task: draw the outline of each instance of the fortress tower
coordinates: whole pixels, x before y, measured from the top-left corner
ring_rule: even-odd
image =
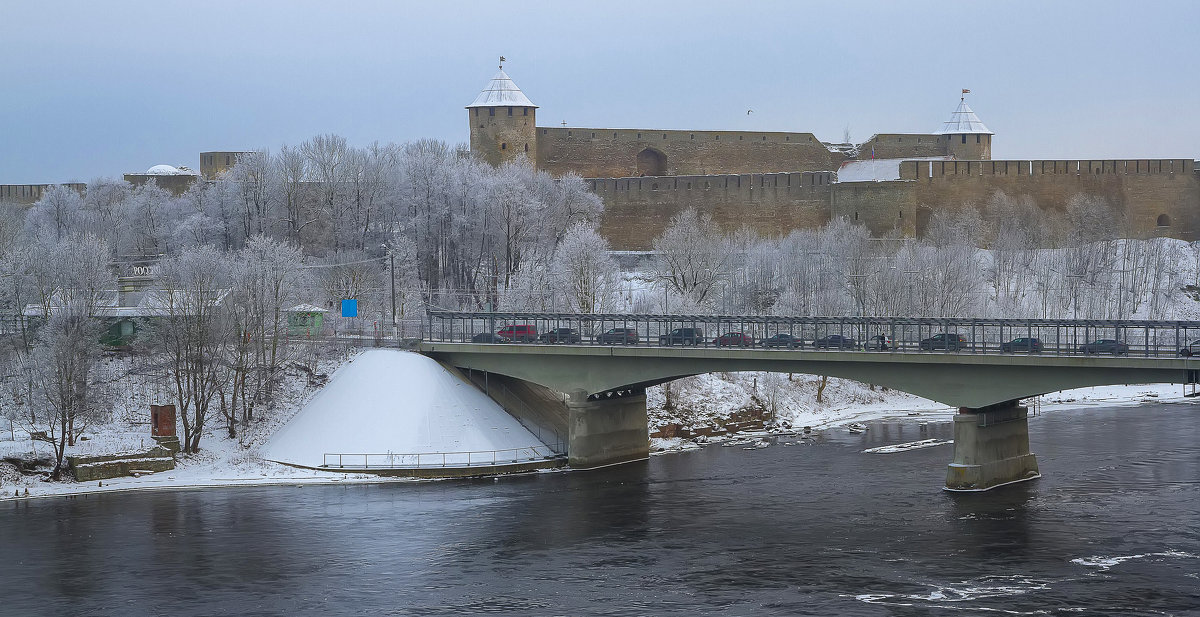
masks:
[[[985,126],[965,102],[966,89],[960,103],[950,119],[944,123],[942,129],[933,134],[938,135],[939,144],[944,146],[946,154],[958,160],[991,160],[991,142],[993,133]]]
[[[535,114],[537,107],[524,94],[504,71],[501,64],[500,69],[471,104],[467,106],[470,126],[470,150],[479,154],[489,163],[494,166],[523,156],[532,163],[537,159]]]

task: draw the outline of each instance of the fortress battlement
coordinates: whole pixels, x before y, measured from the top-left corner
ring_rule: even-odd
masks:
[[[822,190],[837,179],[834,172],[794,172],[739,174],[722,174],[604,178],[585,178],[590,190],[600,195],[617,192],[664,191],[742,190],[750,191],[771,188]]]
[[[916,180],[924,178],[947,178],[965,176],[981,176],[994,175],[1017,176],[1066,175],[1084,176],[1107,175],[1155,175],[1194,174],[1197,163],[1191,159],[1126,159],[1107,160],[995,160],[973,161],[965,160],[929,161],[904,161],[900,163],[900,180]]]

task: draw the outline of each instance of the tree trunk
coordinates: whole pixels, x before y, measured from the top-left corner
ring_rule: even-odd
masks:
[[[827,385],[828,380],[828,376],[821,376],[817,389],[816,394],[816,403],[823,403],[823,393]]]

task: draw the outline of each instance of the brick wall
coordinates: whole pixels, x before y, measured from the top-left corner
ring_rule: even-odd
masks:
[[[665,160],[664,175],[694,175],[826,171],[836,169],[846,157],[831,152],[811,133],[756,132],[746,131],[676,131],[643,129],[565,128],[537,127],[537,167],[556,175],[572,172],[585,177],[636,177],[646,172],[638,168],[638,155],[648,149]]]

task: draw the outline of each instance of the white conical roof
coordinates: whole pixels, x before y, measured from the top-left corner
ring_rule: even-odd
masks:
[[[960,104],[952,115],[951,119],[943,123],[942,129],[933,134],[994,134],[980,120],[970,107],[966,104],[964,100],[960,100]]]
[[[467,108],[482,107],[496,107],[509,106],[536,107],[516,85],[513,81],[501,68],[492,78],[488,84]]]

